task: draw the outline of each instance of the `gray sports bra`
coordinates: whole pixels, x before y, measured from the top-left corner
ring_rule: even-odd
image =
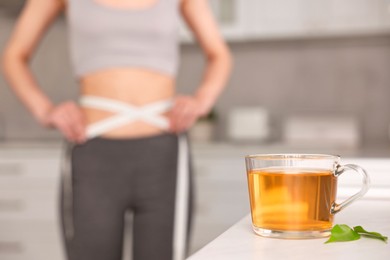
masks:
[[[151,6],[141,10],[129,9],[123,9],[107,6],[94,0],[68,0],[67,20],[69,29],[71,58],[76,76],[79,77],[94,71],[117,67],[142,67],[158,71],[172,76],[176,75],[178,64],[178,27],[179,21],[178,0],[158,0]]]

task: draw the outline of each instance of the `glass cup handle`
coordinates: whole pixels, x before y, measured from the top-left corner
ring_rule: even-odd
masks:
[[[331,214],[335,214],[337,213],[357,199],[361,198],[364,194],[368,191],[370,183],[370,179],[368,175],[364,169],[357,165],[351,164],[347,164],[345,165],[337,165],[336,170],[334,175],[337,177],[341,175],[343,173],[348,170],[352,170],[358,173],[362,176],[362,187],[360,191],[355,194],[339,204],[335,202],[332,205],[331,210]]]

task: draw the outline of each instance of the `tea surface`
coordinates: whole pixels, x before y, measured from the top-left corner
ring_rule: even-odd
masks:
[[[332,228],[333,216],[330,212],[332,204],[335,200],[336,196],[336,192],[337,180],[331,171],[318,169],[276,168],[267,168],[248,172],[248,183],[252,217],[252,222],[256,228],[285,231],[308,231],[327,230]]]

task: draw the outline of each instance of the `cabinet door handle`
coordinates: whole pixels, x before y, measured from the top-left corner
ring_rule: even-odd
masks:
[[[3,254],[21,254],[24,250],[23,251],[23,246],[21,242],[13,241],[0,241],[0,255]]]
[[[24,203],[22,199],[10,199],[6,200],[4,199],[0,199],[0,211],[22,211],[24,208]]]
[[[5,176],[19,176],[23,173],[22,169],[22,165],[18,163],[2,163],[4,164],[0,164],[0,177]]]

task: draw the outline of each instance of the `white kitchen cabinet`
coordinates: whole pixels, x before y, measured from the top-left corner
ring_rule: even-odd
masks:
[[[386,0],[327,0],[328,10],[329,14],[324,24],[325,28],[330,31],[340,31],[359,30],[364,31],[388,29],[388,25],[386,22],[386,17],[389,16],[388,3]]]
[[[349,35],[359,35],[385,33],[390,33],[390,0],[384,0],[272,0],[210,0],[213,11],[222,33],[225,38],[230,41],[236,41],[252,39],[260,39],[314,37]],[[182,40],[187,41],[191,38],[190,34],[183,24],[181,30]]]
[[[260,0],[252,4],[251,12],[249,15],[254,17],[250,32],[252,36],[264,37],[298,35],[305,34],[309,26],[307,23],[309,5],[311,5],[312,1],[302,0],[291,0],[287,1],[283,0]]]
[[[195,193],[195,204],[193,220],[193,228],[191,250],[192,253],[206,244],[204,243],[210,241],[227,229],[231,225],[248,213],[249,209],[249,202],[247,192],[245,169],[243,163],[237,163],[236,159],[230,157],[223,153],[216,153],[212,155],[201,155],[202,151],[194,151],[194,171]]]
[[[240,39],[246,36],[251,17],[248,13],[250,13],[250,9],[252,0],[244,0],[246,1],[238,0],[210,0],[211,5],[213,9],[216,19],[221,28],[221,32],[226,38],[231,39]]]
[[[248,14],[250,14],[251,3],[256,1],[254,0],[210,0],[209,3],[220,30],[223,36],[228,39],[233,40],[244,39],[248,34],[247,32],[249,27],[252,22],[252,16]],[[182,22],[180,26],[180,34],[182,41],[186,42],[193,41],[192,35],[184,22]]]
[[[60,233],[59,231],[58,202],[59,172],[59,147],[42,147],[38,146],[28,147],[21,146],[17,148],[0,148],[0,259],[9,260],[38,260],[47,259],[64,260]]]
[[[336,35],[365,34],[385,32],[389,32],[390,27],[389,20],[389,1],[385,0],[293,0],[289,1],[279,0],[258,0],[256,6],[250,10],[257,14],[251,14],[257,18],[251,35],[257,35],[258,37],[277,36],[281,37],[286,36],[329,36]]]
[[[8,221],[0,220],[0,259],[5,260],[64,260],[61,241],[59,235],[59,226],[57,222],[53,221],[39,221],[35,220],[29,221],[21,221],[17,220],[13,221]]]

